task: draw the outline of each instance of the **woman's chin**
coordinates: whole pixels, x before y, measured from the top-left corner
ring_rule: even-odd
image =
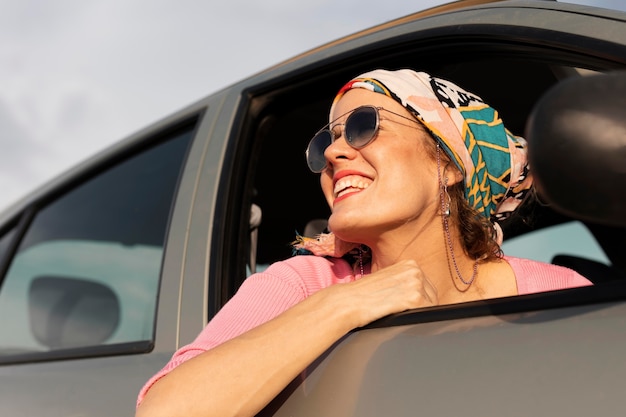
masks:
[[[367,239],[366,226],[362,221],[349,221],[344,218],[335,218],[331,215],[329,219],[329,229],[334,233],[336,237],[346,242],[364,243]]]

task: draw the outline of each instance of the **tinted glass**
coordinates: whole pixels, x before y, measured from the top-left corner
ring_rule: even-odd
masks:
[[[168,221],[181,168],[193,132],[186,130],[157,145],[118,163],[72,189],[43,208],[35,215],[9,267],[0,295],[0,356],[69,348],[150,340],[152,336],[161,263]]]

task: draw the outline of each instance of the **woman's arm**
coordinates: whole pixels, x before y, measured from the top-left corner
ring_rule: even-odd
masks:
[[[154,384],[137,410],[136,417],[179,416],[251,416],[257,413],[304,369],[335,342],[349,331],[392,313],[436,303],[436,292],[414,262],[403,262],[351,283],[334,285],[318,292],[273,319],[182,364]]]

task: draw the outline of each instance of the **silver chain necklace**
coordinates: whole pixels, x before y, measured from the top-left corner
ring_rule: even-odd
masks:
[[[363,278],[364,274],[363,257],[363,251],[362,247],[359,247],[358,257],[360,270],[360,275],[359,279]]]
[[[442,218],[444,229],[449,250],[446,251],[446,255],[448,259],[448,264],[450,264],[450,258],[451,258],[457,277],[469,288],[476,278],[478,266],[478,260],[475,260],[473,267],[473,272],[471,277],[468,281],[464,279],[457,264],[452,243],[449,227],[448,217],[450,213],[449,206],[446,210],[444,192],[447,196],[447,185],[443,185],[441,180],[440,163],[440,147],[437,143],[437,167],[438,181],[442,190],[440,194]],[[360,278],[364,277],[363,254],[363,249],[359,247],[359,257],[358,255],[360,274]]]

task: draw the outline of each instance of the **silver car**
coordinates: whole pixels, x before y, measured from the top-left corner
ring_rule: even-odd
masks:
[[[548,202],[527,208],[531,222],[513,219],[505,226],[505,253],[557,263],[579,270],[597,285],[591,287],[423,309],[389,317],[346,335],[279,395],[263,412],[262,416],[615,416],[624,414],[626,327],[626,222],[619,222],[624,209],[624,140],[614,151],[583,163],[561,158],[595,155],[591,151],[574,147],[557,126],[552,136],[540,115],[552,120],[568,102],[540,106],[546,93],[571,80],[584,80],[626,69],[626,13],[549,1],[460,1],[399,19],[317,48],[226,88],[154,124],[88,160],[24,198],[0,215],[0,416],[132,416],[139,388],[166,363],[175,350],[193,339],[250,274],[292,254],[289,244],[297,233],[312,231],[330,215],[316,178],[307,169],[303,153],[309,137],[325,122],[333,93],[350,77],[376,67],[420,69],[452,80],[477,93],[497,109],[513,133],[531,136],[539,181]],[[590,179],[585,193],[568,200],[567,188],[581,173]],[[601,140],[592,134],[582,141],[591,149]],[[617,87],[603,92],[607,104],[620,91]],[[596,114],[588,123],[602,129],[603,114]],[[546,155],[554,162],[545,168]]]

